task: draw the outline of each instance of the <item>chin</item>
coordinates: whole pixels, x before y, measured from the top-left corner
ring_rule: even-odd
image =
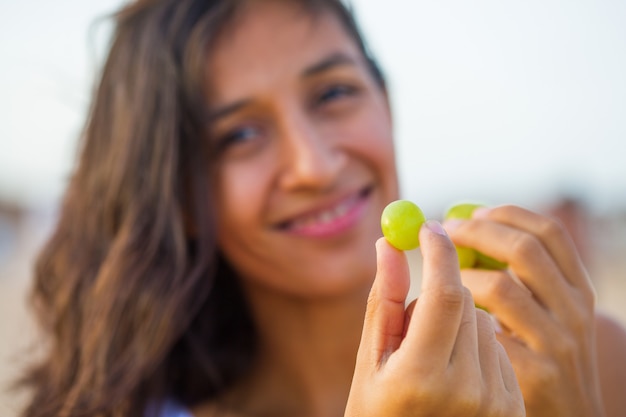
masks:
[[[319,264],[315,269],[315,274],[307,279],[311,284],[313,292],[320,295],[333,296],[344,295],[357,292],[362,292],[362,290],[369,290],[376,274],[376,256],[374,249],[357,257],[349,258],[344,260],[336,259],[331,263],[327,263],[323,268]],[[373,242],[371,247],[374,248]]]

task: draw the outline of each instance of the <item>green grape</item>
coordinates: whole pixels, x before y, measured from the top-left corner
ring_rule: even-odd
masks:
[[[381,217],[381,227],[383,234],[388,242],[397,249],[405,251],[414,249],[420,246],[419,237],[419,232],[422,225],[426,220],[422,211],[417,205],[410,201],[406,200],[396,200],[387,205],[383,211]]]
[[[466,202],[458,203],[448,208],[444,216],[444,220],[455,219],[470,219],[475,209],[480,207],[484,207],[485,205],[480,203]],[[474,257],[473,264],[465,267],[473,267],[485,269],[490,269],[494,270],[499,269],[505,269],[508,267],[507,263],[497,260],[482,253],[474,250]],[[470,255],[464,254],[468,259],[463,262],[469,262]],[[459,260],[461,263],[461,255],[459,255]],[[459,248],[457,248],[457,253],[459,252]]]
[[[447,220],[452,219],[467,219],[471,218],[472,214],[475,209],[480,207],[484,207],[484,204],[468,202],[461,202],[463,203],[458,203],[448,208],[443,218]]]
[[[476,261],[477,253],[474,249],[466,247],[455,246],[458,258],[460,270],[461,269],[474,267]]]
[[[509,266],[506,262],[500,261],[492,257],[486,255],[480,252],[476,251],[476,260],[475,264],[477,268],[495,270],[501,269],[505,269]]]
[[[476,303],[474,303],[476,308],[480,309],[488,313],[489,313],[489,310],[487,308],[480,304]]]

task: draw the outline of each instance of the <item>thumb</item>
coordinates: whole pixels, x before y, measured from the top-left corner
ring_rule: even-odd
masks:
[[[419,352],[419,356],[425,358],[431,358],[431,364],[434,364],[433,358],[438,358],[443,361],[440,366],[447,366],[456,343],[467,300],[468,290],[464,288],[461,281],[457,255],[453,244],[439,223],[429,219],[420,230],[421,251],[423,260],[422,285],[419,300],[413,312],[405,337],[405,344],[414,352]]]
[[[377,273],[368,300],[363,332],[360,349],[365,349],[370,360],[368,362],[379,363],[383,361],[394,351],[398,348],[403,338],[405,315],[405,301],[410,287],[410,276],[408,264],[405,253],[391,246],[383,237],[376,242],[377,262]]]

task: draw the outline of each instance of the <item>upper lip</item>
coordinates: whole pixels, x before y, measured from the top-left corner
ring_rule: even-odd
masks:
[[[319,215],[324,212],[330,210],[349,199],[356,198],[364,195],[370,192],[373,187],[368,185],[353,190],[349,192],[341,193],[341,195],[336,195],[325,198],[322,202],[318,201],[314,206],[308,206],[307,208],[296,210],[292,213],[282,216],[282,220],[279,220],[273,223],[277,229],[282,229],[289,226],[292,223],[299,219]]]

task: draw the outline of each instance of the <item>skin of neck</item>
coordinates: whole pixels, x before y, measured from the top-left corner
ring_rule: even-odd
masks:
[[[304,299],[285,295],[266,288],[248,287],[247,294],[260,338],[260,348],[256,365],[245,380],[235,389],[230,397],[233,404],[245,404],[241,415],[268,416],[334,417],[343,415],[352,379],[356,357],[361,335],[369,286],[364,286],[361,290],[333,297]]]

